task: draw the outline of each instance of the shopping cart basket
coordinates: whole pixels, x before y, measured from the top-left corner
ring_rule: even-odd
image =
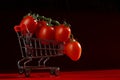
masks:
[[[19,43],[22,56],[22,59],[19,60],[17,64],[18,66],[19,73],[22,74],[24,73],[26,77],[29,77],[30,75],[31,70],[36,69],[46,70],[50,70],[50,72],[53,76],[54,75],[58,76],[60,72],[60,68],[58,67],[52,67],[46,66],[46,62],[52,57],[62,56],[63,54],[63,43],[58,43],[52,40],[41,40],[37,38],[32,37],[32,34],[30,33],[26,33],[24,36],[21,32],[17,31],[16,31]],[[32,61],[34,60],[32,59],[38,59],[37,61],[37,65],[35,66],[31,65],[27,65]],[[46,43],[48,44],[42,44],[43,42]]]

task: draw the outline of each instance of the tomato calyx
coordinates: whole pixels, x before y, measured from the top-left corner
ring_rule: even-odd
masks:
[[[44,16],[38,16],[38,20],[42,20],[47,22],[48,24],[46,25],[51,26],[56,26],[60,25],[59,21],[51,19],[52,18],[48,18]]]
[[[65,21],[63,23],[65,27],[71,27],[71,25]]]
[[[47,18],[43,16],[39,16],[38,14],[37,19],[38,21],[42,21],[46,22],[46,25],[49,26],[53,26],[51,23],[52,19],[51,18]]]
[[[37,19],[39,15],[39,14],[29,12],[29,13],[24,16],[23,18],[28,17],[26,16],[31,16],[32,17],[37,21],[39,20]]]
[[[45,21],[45,16],[42,16],[38,15],[37,18],[38,21]]]
[[[59,21],[55,20],[52,20],[51,23],[52,24],[55,26],[59,26],[60,25]]]
[[[73,34],[71,32],[70,37],[70,41],[76,41],[76,39],[75,39]]]
[[[48,28],[49,26],[53,26],[53,24],[51,24],[52,20],[51,18],[47,18],[44,20],[46,20],[48,24],[47,23]]]
[[[72,33],[71,33],[70,37],[67,39],[68,40],[64,42],[65,45],[70,42],[78,41],[74,38],[74,37]]]

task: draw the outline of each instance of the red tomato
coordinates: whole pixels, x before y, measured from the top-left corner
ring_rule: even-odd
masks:
[[[39,32],[42,27],[47,26],[47,22],[43,20],[44,21],[38,21],[37,24],[37,28],[35,33],[36,37],[39,37]]]
[[[55,40],[59,42],[63,42],[68,40],[70,37],[71,31],[70,27],[66,26],[61,24],[61,25],[55,27]]]
[[[78,41],[71,41],[69,42],[64,45],[64,52],[71,60],[75,61],[79,60],[79,59],[81,55],[82,50],[81,45]]]
[[[39,38],[42,40],[54,40],[54,28],[50,26],[43,26],[40,30],[38,35],[38,39]],[[45,44],[49,44],[47,42],[43,42]]]
[[[47,22],[43,20],[42,21],[38,21],[37,25],[38,27],[47,26]]]
[[[37,23],[35,19],[31,16],[27,16],[23,18],[20,23],[21,31],[25,33],[22,33],[25,34],[28,32],[33,33],[34,34],[37,27]]]

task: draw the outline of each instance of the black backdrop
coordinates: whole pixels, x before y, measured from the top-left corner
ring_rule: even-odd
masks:
[[[21,60],[21,55],[17,38],[17,36],[13,28],[15,24],[19,24],[19,23],[24,15],[31,11],[47,17],[50,17],[59,21],[65,20],[71,24],[71,26],[72,32],[77,40],[81,43],[82,49],[83,49],[81,58],[77,61],[75,62],[71,60],[66,56],[64,54],[64,56],[53,59],[53,62],[50,63],[61,67],[61,70],[65,71],[82,70],[104,69],[119,69],[120,67],[120,37],[120,27],[120,19],[119,2],[116,0],[91,0],[93,1],[87,0],[74,1],[72,0],[37,0],[31,1],[33,0],[16,1],[10,0],[12,1],[10,1],[5,0],[0,2],[1,5],[0,10],[0,34],[1,38],[0,39],[0,72],[13,72],[17,71],[17,62],[20,58]]]

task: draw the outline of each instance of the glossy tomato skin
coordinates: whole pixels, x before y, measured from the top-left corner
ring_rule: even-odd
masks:
[[[44,21],[38,21],[37,24],[37,28],[35,33],[36,37],[39,37],[39,32],[42,27],[47,26],[47,22],[43,20]]]
[[[33,34],[35,33],[37,26],[37,21],[31,16],[27,16],[23,18],[20,23],[21,31],[25,33],[22,34],[26,34],[28,31]]]
[[[47,26],[47,22],[43,20],[42,21],[38,21],[37,25],[38,27]]]
[[[71,60],[75,61],[79,60],[80,56],[81,58],[82,47],[81,49],[81,44],[77,41],[71,41],[67,43],[64,45],[64,52]]]
[[[38,35],[38,39],[39,38],[42,40],[54,40],[54,28],[50,26],[43,26],[40,30]],[[42,41],[43,44],[48,44],[48,42],[46,42]]]
[[[68,40],[70,37],[71,31],[70,27],[68,27],[63,24],[62,26],[62,24],[60,25],[55,27],[55,40],[59,42],[63,42]]]

